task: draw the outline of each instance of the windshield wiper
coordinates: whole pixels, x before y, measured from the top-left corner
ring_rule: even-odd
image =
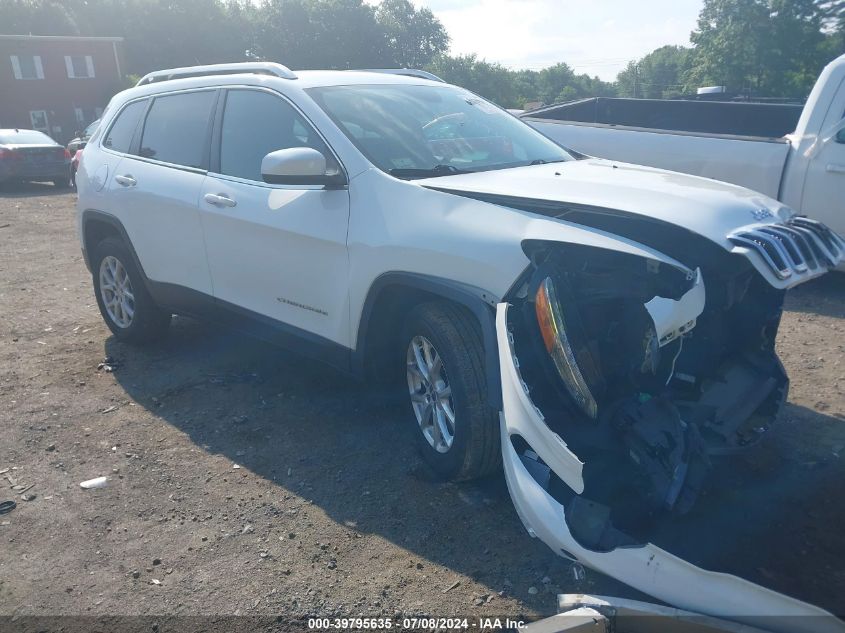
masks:
[[[411,179],[416,178],[423,178],[459,174],[473,173],[473,170],[461,169],[452,165],[442,164],[438,164],[431,168],[397,168],[389,170],[388,173],[394,177]]]
[[[535,159],[528,164],[532,166],[535,165],[548,164],[553,163],[566,162],[566,159],[557,159],[553,160],[539,159]]]

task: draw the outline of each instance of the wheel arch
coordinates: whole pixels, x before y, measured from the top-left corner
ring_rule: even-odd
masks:
[[[130,252],[135,264],[140,272],[145,284],[148,284],[147,277],[127,232],[121,221],[115,215],[92,209],[86,209],[82,214],[82,242],[83,257],[87,268],[92,271],[91,258],[94,249],[100,241],[108,237],[117,237],[125,243]]]
[[[485,369],[489,405],[497,410],[501,410],[501,382],[495,324],[495,296],[488,292],[453,280],[409,272],[388,272],[379,276],[371,285],[363,305],[351,363],[354,374],[365,375],[373,370],[377,372],[400,332],[398,325],[414,306],[430,301],[448,301],[467,309],[479,323],[484,347]],[[389,336],[375,336],[387,332]]]

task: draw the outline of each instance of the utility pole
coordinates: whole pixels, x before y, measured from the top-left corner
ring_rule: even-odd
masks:
[[[634,64],[634,98],[639,98],[639,64]]]

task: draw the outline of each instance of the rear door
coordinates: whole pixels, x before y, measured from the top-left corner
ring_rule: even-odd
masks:
[[[250,316],[266,317],[271,328],[280,322],[293,328],[280,328],[282,334],[302,335],[316,343],[349,346],[348,261],[346,242],[349,217],[349,198],[347,189],[330,190],[314,185],[270,185],[261,180],[261,160],[272,151],[294,147],[311,147],[324,153],[330,166],[339,170],[340,164],[321,136],[292,103],[275,91],[256,88],[234,88],[225,90],[223,110],[218,110],[209,176],[204,183],[199,203],[206,239],[209,264],[216,298],[226,304],[246,309]]]
[[[207,167],[212,117],[218,95],[216,88],[159,95],[152,99],[130,149],[113,170],[109,185],[111,201],[126,229],[148,279],[159,284],[155,289],[165,295],[169,307],[180,308],[189,298],[186,288],[209,295],[213,294],[197,204]]]

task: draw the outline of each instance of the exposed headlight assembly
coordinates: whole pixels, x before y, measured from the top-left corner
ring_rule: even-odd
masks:
[[[696,276],[688,269],[662,264],[646,258],[602,249],[535,244],[526,250],[534,265],[526,284],[514,292],[525,292],[524,315],[534,334],[535,350],[552,384],[573,413],[596,420],[625,400],[643,394],[656,394],[664,390],[676,349],[661,353],[661,346],[671,344],[671,340],[661,341],[666,331],[679,320],[684,324],[698,316],[703,305],[703,283],[696,291]],[[690,297],[700,298],[690,310],[680,309],[679,305],[687,306]],[[653,300],[658,302],[650,312],[646,304]],[[661,318],[659,330],[652,311]]]
[[[537,320],[544,344],[568,392],[579,407],[592,419],[597,418],[597,403],[578,364],[564,315],[559,302],[554,284],[550,277],[546,277],[539,285],[535,298],[535,307]]]

